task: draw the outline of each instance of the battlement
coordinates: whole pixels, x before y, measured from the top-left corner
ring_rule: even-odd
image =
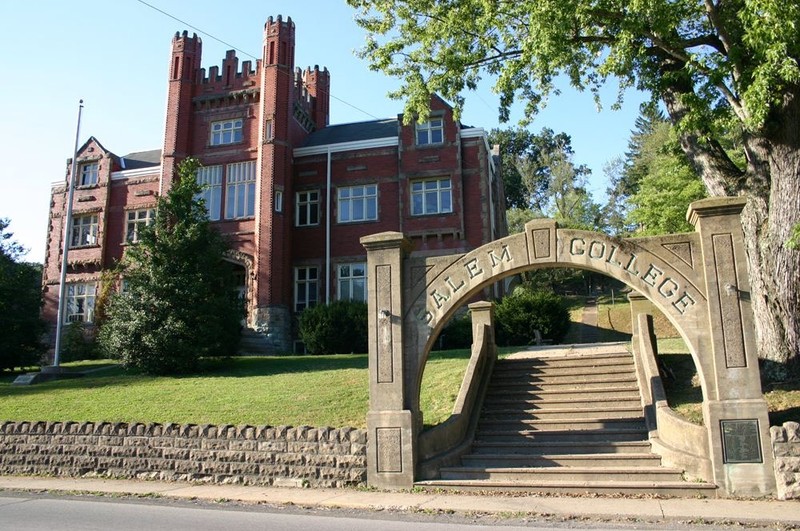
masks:
[[[255,69],[253,66],[253,62],[249,60],[243,61],[239,67],[239,60],[234,50],[228,50],[221,66],[211,66],[208,70],[207,76],[205,67],[198,70],[198,82],[205,86],[203,90],[207,90],[209,86],[216,89],[245,88],[250,86],[258,81],[260,65],[260,61],[256,61]]]
[[[284,21],[281,15],[278,15],[276,20],[272,16],[268,17],[264,27],[266,33],[271,29],[277,30],[280,29],[289,30],[292,36],[294,36],[295,25],[291,18],[292,17],[287,17],[286,21]]]

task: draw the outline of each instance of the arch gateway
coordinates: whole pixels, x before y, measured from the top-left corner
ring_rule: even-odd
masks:
[[[435,338],[454,312],[488,287],[509,276],[529,270],[546,267],[580,268],[605,274],[630,286],[638,295],[632,298],[633,313],[648,313],[646,301],[661,310],[675,326],[689,348],[702,384],[704,427],[694,443],[700,454],[693,458],[696,475],[717,485],[722,494],[769,494],[775,487],[766,403],[761,389],[740,214],[746,201],[739,198],[710,198],[690,204],[688,216],[696,232],[647,238],[616,239],[600,233],[559,228],[553,220],[535,220],[525,225],[525,232],[509,236],[462,255],[409,258],[409,243],[400,232],[385,232],[360,239],[368,252],[369,314],[369,341],[368,484],[382,488],[411,488],[415,479],[435,476],[438,464],[468,448],[469,422],[479,405],[481,373],[491,373],[492,360],[479,349],[494,351],[491,303],[470,303],[473,322],[473,354],[454,413],[446,423],[424,433],[419,401],[423,370]],[[650,431],[651,441],[658,440],[658,430],[667,431],[669,427],[654,424]],[[674,452],[673,461],[682,464],[681,452]],[[640,357],[637,347],[634,333],[634,357]],[[643,396],[653,396],[643,387]]]

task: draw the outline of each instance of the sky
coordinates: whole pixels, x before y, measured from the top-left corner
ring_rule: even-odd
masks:
[[[93,136],[116,155],[162,148],[168,71],[172,38],[176,31],[197,32],[203,42],[203,68],[221,64],[226,50],[236,49],[241,62],[259,54],[264,24],[269,16],[290,16],[296,25],[295,65],[301,68],[318,65],[331,71],[331,125],[397,116],[404,103],[387,98],[387,92],[399,86],[399,81],[369,70],[367,62],[353,53],[363,45],[366,33],[353,22],[354,11],[342,0],[145,0],[117,0],[38,0],[34,2],[0,0],[0,71],[4,72],[0,90],[5,127],[0,128],[0,154],[6,165],[0,176],[0,218],[8,218],[13,238],[29,250],[23,260],[41,263],[44,259],[51,185],[66,178],[67,160],[73,155],[79,99],[84,101],[78,145]],[[538,133],[544,126],[571,135],[575,162],[593,169],[589,187],[598,200],[607,187],[602,168],[609,160],[624,154],[643,94],[630,92],[621,111],[610,110],[616,92],[612,86],[603,97],[604,109],[599,113],[590,94],[577,92],[566,86],[528,128]],[[487,80],[476,92],[469,92],[461,121],[466,125],[488,129],[516,124],[522,113],[514,112],[508,125],[498,123],[498,99]]]

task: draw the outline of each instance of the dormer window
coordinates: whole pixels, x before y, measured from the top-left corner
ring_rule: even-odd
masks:
[[[80,176],[78,186],[86,186],[93,185],[97,184],[98,180],[99,166],[97,163],[87,163],[81,165]]]
[[[426,122],[416,124],[416,139],[417,145],[426,145],[443,143],[443,119],[439,118],[433,118]]]
[[[210,145],[213,146],[237,143],[243,141],[243,119],[235,119],[212,122],[210,134]]]

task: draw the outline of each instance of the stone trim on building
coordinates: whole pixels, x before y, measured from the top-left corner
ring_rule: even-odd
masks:
[[[68,422],[23,422],[0,422],[0,474],[19,475],[90,476],[271,486],[343,487],[363,485],[366,481],[366,431],[352,428],[265,426]]]

